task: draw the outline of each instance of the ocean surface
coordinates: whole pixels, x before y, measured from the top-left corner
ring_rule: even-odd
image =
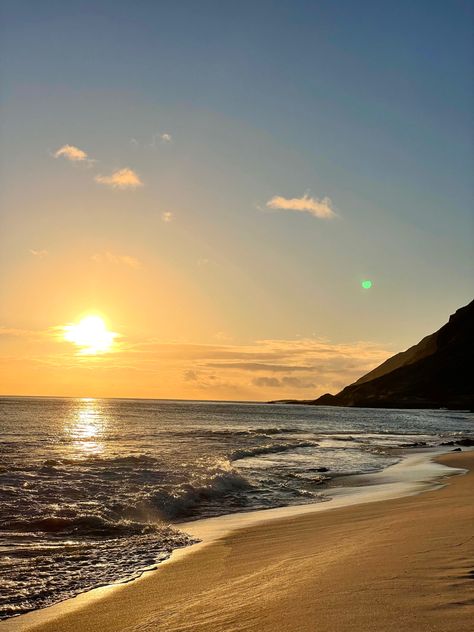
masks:
[[[472,436],[474,415],[462,412],[356,409],[237,403],[145,400],[113,400],[38,398],[0,398],[0,619],[55,603],[90,588],[131,578],[169,556],[173,549],[191,544],[190,538],[173,525],[181,521],[230,513],[328,500],[320,494],[337,483],[340,476],[381,470],[399,460],[393,449],[417,444],[433,446],[460,436]]]

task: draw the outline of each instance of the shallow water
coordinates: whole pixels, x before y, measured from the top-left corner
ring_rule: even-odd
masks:
[[[323,408],[277,405],[180,401],[5,398],[0,399],[0,471],[1,581],[0,617],[4,618],[50,604],[87,589],[139,574],[141,570],[167,557],[173,549],[190,544],[190,538],[172,526],[173,522],[242,511],[322,501],[321,491],[342,475],[378,471],[397,461],[389,449],[420,442],[430,446],[472,432],[472,414],[458,412]]]

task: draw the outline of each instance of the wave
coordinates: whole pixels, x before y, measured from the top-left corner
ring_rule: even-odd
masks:
[[[263,427],[244,429],[196,429],[183,431],[181,430],[177,430],[172,433],[176,436],[184,436],[188,437],[192,435],[199,437],[210,437],[212,438],[221,436],[224,437],[246,437],[283,434],[308,434],[308,431],[297,428],[280,427],[274,426],[272,427]]]
[[[230,462],[222,461],[216,466],[204,477],[183,485],[171,492],[164,490],[155,493],[149,497],[154,509],[157,510],[161,519],[174,520],[189,516],[197,505],[204,501],[210,501],[236,492],[253,488],[252,484],[241,474],[231,467]]]
[[[285,434],[306,434],[306,432],[300,428],[274,427],[267,428],[257,428],[247,431],[251,434],[262,434],[266,435]]]
[[[234,451],[230,457],[231,461],[235,461],[240,459],[262,455],[266,454],[284,452],[306,447],[317,447],[319,444],[313,441],[295,441],[290,443],[276,443],[240,449]]]
[[[143,471],[140,467],[140,482],[133,493],[123,496],[116,490],[110,489],[110,495],[98,499],[92,486],[90,500],[97,506],[89,513],[79,515],[72,506],[55,512],[50,505],[50,513],[25,517],[10,516],[4,523],[3,529],[26,533],[34,532],[66,535],[100,537],[119,537],[152,533],[166,522],[190,516],[200,504],[211,504],[215,501],[230,495],[234,506],[245,503],[244,499],[235,497],[237,493],[254,488],[252,483],[233,467],[228,459],[215,460],[203,470],[198,469],[186,480],[179,482],[161,482],[163,478],[170,477],[170,473],[163,477],[161,472],[156,472],[159,482],[156,486],[154,479],[143,479]],[[139,458],[126,457],[121,459],[99,459],[108,463],[134,465]],[[72,503],[76,504],[75,491],[68,488],[68,498],[72,498]],[[56,461],[44,462],[43,467],[54,468]],[[16,507],[11,505],[11,514],[16,513]],[[116,479],[108,475],[107,481]],[[62,490],[63,497],[66,490]]]
[[[93,466],[102,466],[122,468],[130,468],[151,466],[155,466],[159,461],[154,457],[144,454],[136,455],[112,457],[103,457],[94,455],[85,457],[53,459],[46,460],[43,464],[44,469],[64,465]]]
[[[5,530],[24,532],[39,532],[52,534],[71,535],[86,537],[116,537],[151,534],[171,527],[149,522],[145,523],[128,520],[111,520],[95,514],[85,514],[72,517],[56,516],[48,516],[31,519],[21,519],[10,521],[4,526]]]

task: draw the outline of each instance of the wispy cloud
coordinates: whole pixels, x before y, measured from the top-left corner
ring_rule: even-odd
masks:
[[[333,209],[331,200],[327,197],[320,199],[314,198],[306,194],[299,198],[286,198],[282,196],[274,196],[266,202],[266,208],[273,210],[278,210],[309,213],[308,214],[320,219],[330,219],[336,217],[336,213]]]
[[[183,377],[185,381],[194,381],[198,380],[199,376],[199,375],[196,371],[192,370],[188,370],[184,371]]]
[[[287,376],[280,379],[275,377],[257,377],[252,380],[252,384],[260,388],[272,388],[289,389],[287,388],[296,389],[315,389],[315,384],[313,381],[302,379],[295,377]]]
[[[305,372],[311,371],[314,367],[313,366],[280,364],[276,364],[252,362],[210,362],[205,365],[212,368],[229,369],[240,369],[253,372],[274,372],[278,373]]]
[[[87,153],[83,150],[77,147],[72,145],[66,144],[59,148],[53,155],[56,159],[62,157],[70,161],[77,162],[92,162]]]
[[[135,171],[129,168],[124,168],[115,171],[109,176],[100,175],[100,174],[95,177],[95,181],[113,188],[124,189],[134,189],[143,186],[143,182]]]
[[[245,396],[257,399],[274,398],[278,389],[277,396],[282,398],[294,396],[295,390],[303,398],[315,397],[325,392],[336,392],[382,362],[391,354],[388,349],[374,343],[360,342],[349,344],[336,344],[317,338],[291,340],[265,340],[246,345],[239,345],[222,342],[218,344],[203,344],[163,343],[151,340],[130,345],[126,351],[128,364],[138,362],[142,371],[156,371],[157,361],[172,371],[181,370],[182,382],[192,387],[191,396],[199,395],[200,390],[207,393],[225,391],[228,397]]]
[[[44,249],[40,250],[30,249],[29,252],[34,256],[40,259],[44,258],[49,255],[48,251]]]
[[[0,326],[0,339],[7,340],[5,339],[14,338],[16,339],[21,338],[27,340],[28,342],[32,341],[41,342],[50,339],[52,335],[50,330],[35,330],[15,328],[10,327]]]
[[[141,261],[135,257],[128,255],[120,255],[105,251],[105,252],[92,255],[91,259],[98,263],[107,263],[115,265],[124,265],[134,269],[138,269],[142,267]]]
[[[169,211],[165,212],[163,212],[161,216],[163,222],[168,223],[172,221],[173,221],[174,217],[173,213]]]
[[[173,143],[173,138],[171,134],[167,132],[163,133],[159,132],[161,133],[156,133],[152,135],[149,145],[150,148],[155,149],[157,148],[158,144],[169,144]]]

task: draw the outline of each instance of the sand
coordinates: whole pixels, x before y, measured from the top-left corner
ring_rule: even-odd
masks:
[[[209,544],[193,547],[191,552],[175,555],[157,571],[117,588],[95,591],[44,611],[43,622],[29,615],[0,624],[0,630],[33,630],[37,632],[192,632],[429,632],[472,632],[474,624],[474,451],[444,455],[440,460],[448,466],[470,469],[468,474],[448,477],[441,488],[406,497],[367,503],[275,519],[228,532]]]

